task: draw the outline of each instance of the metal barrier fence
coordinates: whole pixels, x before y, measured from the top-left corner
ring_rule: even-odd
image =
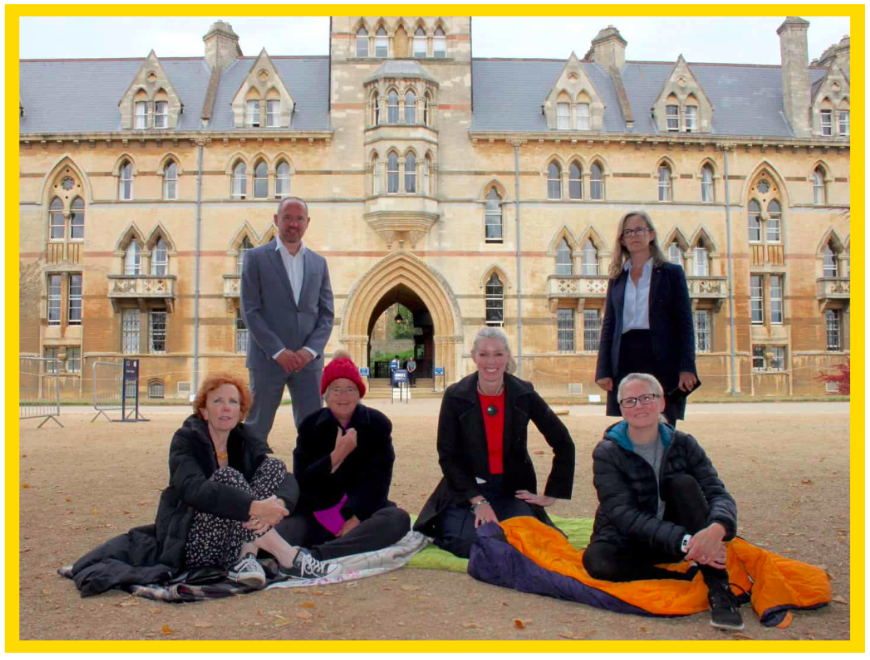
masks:
[[[62,424],[57,418],[60,413],[60,360],[56,358],[46,358],[26,356],[19,356],[19,419],[44,418],[37,428],[41,428],[50,418],[63,428]]]
[[[94,408],[97,412],[91,421],[93,422],[102,415],[108,420],[112,421],[106,411],[121,411],[123,406],[123,363],[104,362],[97,361],[93,362],[93,388]]]

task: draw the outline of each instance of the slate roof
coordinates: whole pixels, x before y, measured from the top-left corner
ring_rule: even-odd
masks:
[[[20,62],[20,96],[27,116],[19,120],[20,133],[76,133],[121,131],[121,119],[118,104],[144,62],[144,58],[133,60],[24,60]],[[331,130],[328,107],[329,62],[327,57],[294,58],[275,57],[271,60],[297,104],[289,130]],[[159,58],[161,63],[184,106],[177,127],[167,132],[197,131],[201,129],[200,116],[211,72],[203,58]],[[243,57],[222,73],[208,130],[230,130],[234,128],[230,103],[257,57]]]
[[[20,62],[21,86],[20,95],[27,116],[20,120],[20,133],[78,133],[119,131],[122,127],[118,104],[145,59],[130,60],[25,60]],[[549,132],[541,107],[566,64],[566,60],[478,59],[472,61],[474,114],[471,131]],[[783,113],[781,67],[719,64],[688,64],[714,107],[712,130],[717,135],[791,137],[792,133]],[[289,130],[316,131],[331,130],[329,111],[329,57],[272,57],[272,61],[297,104]],[[627,62],[621,73],[635,119],[634,134],[657,134],[650,111],[675,63]],[[211,70],[202,58],[160,58],[161,63],[185,106],[175,132],[201,130],[200,116]],[[257,58],[242,57],[222,73],[208,130],[223,131],[235,130],[230,103]],[[605,133],[628,133],[612,79],[597,63],[583,61],[581,65],[601,95],[606,106],[603,129]],[[422,65],[412,60],[388,60],[369,77],[431,77]],[[828,69],[816,67],[809,69],[810,83],[814,87]]]

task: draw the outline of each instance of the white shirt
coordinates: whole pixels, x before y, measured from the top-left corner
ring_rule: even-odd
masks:
[[[295,256],[289,253],[288,249],[280,238],[278,237],[276,249],[279,253],[288,276],[295,301],[298,307],[304,276],[304,254],[307,249],[300,240],[300,247]],[[310,352],[313,357],[317,358],[317,353],[306,345],[304,348]],[[273,355],[273,359],[276,359],[285,348]]]
[[[628,273],[625,291],[623,311],[623,324],[622,333],[637,329],[649,330],[649,300],[652,266],[652,257],[644,264],[641,276],[636,287],[630,275],[631,260],[626,261],[624,268]]]

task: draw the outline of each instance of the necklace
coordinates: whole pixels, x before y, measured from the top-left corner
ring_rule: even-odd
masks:
[[[227,459],[228,457],[228,453],[220,453],[215,450],[216,455],[218,459],[222,460],[223,459]]]
[[[493,417],[497,415],[499,411],[498,407],[494,404],[490,404],[486,409],[486,413],[488,416]],[[489,395],[482,391],[479,381],[477,387],[479,393],[484,396],[498,396],[502,393],[504,388],[503,382],[495,395]]]

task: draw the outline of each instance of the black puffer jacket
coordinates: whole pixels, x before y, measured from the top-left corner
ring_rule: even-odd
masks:
[[[633,451],[627,435],[627,423],[623,421],[608,428],[603,439],[593,451],[593,480],[599,499],[591,541],[605,541],[622,547],[632,544],[645,544],[653,549],[679,556],[682,538],[688,531],[685,527],[656,518],[658,502],[657,483],[653,469],[647,461]],[[664,446],[659,485],[678,475],[690,475],[697,481],[710,507],[708,523],[719,522],[726,528],[725,541],[731,540],[736,534],[736,505],[703,449],[692,436],[676,430],[665,424],[659,424],[660,436]]]

